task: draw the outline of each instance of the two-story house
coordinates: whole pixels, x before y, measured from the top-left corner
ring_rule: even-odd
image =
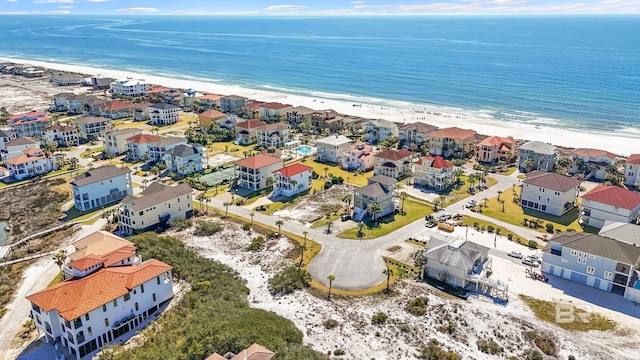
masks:
[[[310,126],[312,122],[312,118],[315,110],[304,106],[297,106],[291,108],[286,114],[287,122],[293,126],[298,126],[303,123]]]
[[[160,139],[159,137],[154,135],[141,133],[125,139],[126,143],[127,151],[127,159],[136,161],[141,159],[144,157],[143,155],[149,156],[149,144],[154,142]]]
[[[57,164],[54,157],[46,154],[39,148],[30,148],[26,150],[23,150],[21,155],[6,159],[4,164],[6,168],[15,179],[20,180],[31,177],[44,174],[57,169]]]
[[[342,167],[351,171],[355,170],[366,171],[373,168],[375,163],[375,156],[376,154],[374,146],[363,142],[357,142],[349,147],[345,153],[342,162]]]
[[[262,128],[268,124],[259,119],[252,119],[245,121],[236,123],[234,127],[235,135],[235,143],[241,145],[248,145],[256,143],[258,139],[258,130]]]
[[[17,132],[9,130],[1,130],[0,128],[0,152],[2,152],[6,151],[6,144],[18,138]]]
[[[26,297],[31,303],[31,316],[36,327],[43,332],[45,341],[77,360],[91,358],[104,346],[125,339],[146,325],[158,312],[163,310],[173,296],[171,266],[153,258],[143,262],[141,258],[135,254],[135,246],[125,240],[104,232],[98,232],[90,235],[73,244],[77,250],[69,258],[65,268],[73,273],[74,277],[50,286]]]
[[[313,168],[309,166],[299,163],[295,163],[274,171],[273,182],[273,197],[282,196],[290,197],[310,189],[312,181],[312,174]]]
[[[82,75],[78,74],[63,72],[58,71],[54,71],[50,76],[50,81],[54,84],[58,86],[65,86],[78,85],[82,84],[85,79]]]
[[[582,161],[583,167],[587,170],[587,174],[586,178],[594,178],[598,180],[604,180],[606,177],[606,170],[607,166],[616,164],[617,155],[604,150],[585,148],[578,148],[573,150],[572,154],[572,158],[574,161],[574,165],[569,170],[569,174],[574,174],[579,171],[577,163]]]
[[[538,141],[530,141],[520,146],[518,150],[518,167],[521,172],[527,172],[537,170],[547,172],[553,172],[555,167],[555,163],[558,156],[556,152],[556,147],[550,144]]]
[[[114,94],[118,94],[135,97],[136,96],[142,96],[146,95],[147,91],[149,90],[150,84],[143,79],[126,78],[126,79],[115,80],[111,84],[111,90]]]
[[[147,143],[148,155],[149,160],[154,161],[162,161],[164,153],[180,145],[187,145],[187,139],[182,137],[169,137],[167,138],[159,138],[158,140],[152,141]]]
[[[311,124],[314,129],[321,131],[328,128],[330,132],[335,132],[343,128],[344,122],[344,117],[338,113],[334,110],[327,110],[315,111],[311,116]]]
[[[133,193],[131,174],[131,170],[125,166],[121,168],[111,165],[91,169],[82,174],[75,177],[71,183],[72,193],[75,207],[81,211],[86,211],[105,206],[120,200]]]
[[[412,161],[413,153],[407,149],[393,150],[395,149],[390,149],[374,155],[374,175],[385,175],[397,179],[408,174],[412,169]]]
[[[221,109],[221,100],[223,96],[224,95],[212,94],[205,94],[196,99],[199,101],[200,109],[204,111],[211,109]]]
[[[436,235],[430,237],[423,255],[425,260],[424,271],[425,275],[456,287],[464,288],[475,282],[474,278],[484,277],[490,271],[492,264],[492,260],[489,256],[489,248],[466,239],[449,236],[442,238]]]
[[[324,162],[341,163],[344,155],[348,150],[352,141],[343,135],[332,135],[325,138],[317,140],[316,143],[317,148],[316,157],[318,161]]]
[[[581,203],[583,224],[598,228],[601,228],[607,220],[616,222],[637,223],[640,217],[640,194],[615,186],[598,186],[583,195]]]
[[[29,137],[19,137],[10,141],[5,144],[5,151],[1,154],[4,162],[8,159],[22,155],[23,155],[25,150],[34,149],[40,149],[40,142],[37,138]]]
[[[179,121],[179,112],[180,108],[172,104],[164,103],[152,104],[154,105],[149,106],[149,113],[150,119],[152,124],[158,126],[163,126],[175,124]]]
[[[67,103],[66,105],[68,114],[73,115],[83,114],[85,105],[90,101],[96,98],[92,97],[94,96],[83,94],[74,94],[67,97]]]
[[[399,132],[398,127],[394,122],[382,119],[377,119],[375,120],[370,120],[364,123],[363,126],[365,133],[365,141],[366,141],[372,144],[377,144],[381,141],[388,138],[393,137],[398,137]]]
[[[286,119],[287,112],[291,110],[293,106],[288,104],[284,104],[276,102],[272,102],[268,103],[264,103],[260,105],[260,119],[265,121],[269,120],[280,121]]]
[[[282,159],[262,154],[258,154],[235,162],[235,176],[237,185],[244,188],[255,191],[263,189],[273,185],[273,172],[284,167]]]
[[[229,96],[224,96],[220,99],[220,103],[221,111],[226,113],[230,113],[237,110],[241,108],[248,102],[248,98],[236,95],[227,95]]]
[[[193,200],[191,187],[186,184],[180,184],[172,186],[156,182],[153,182],[138,195],[130,195],[124,198],[120,203],[118,221],[118,228],[126,234],[136,234],[160,228],[165,228],[171,224],[174,220],[179,219],[189,218],[193,216],[193,211],[192,204]]]
[[[207,161],[208,160],[206,147],[199,144],[189,145],[181,144],[165,152],[164,151],[163,160],[169,171],[175,172],[178,174],[183,175],[195,172],[199,172],[208,167]]]
[[[434,132],[428,135],[429,147],[430,154],[435,155],[446,157],[456,156],[463,157],[473,150],[474,139],[476,134],[475,130],[463,129],[456,127],[449,127]]]
[[[485,163],[494,163],[501,161],[511,162],[516,157],[517,151],[516,140],[511,137],[507,138],[496,136],[490,136],[475,145],[475,154],[477,161]]]
[[[579,192],[581,181],[560,174],[538,171],[529,172],[527,179],[522,182],[521,197],[521,206],[540,211],[557,216],[560,216],[575,207]]]
[[[640,154],[632,154],[626,161],[624,174],[625,176],[625,185],[632,186],[640,187]]]
[[[103,117],[98,117],[88,116],[86,117],[81,117],[74,120],[74,121],[78,126],[79,133],[78,134],[81,139],[90,140],[97,138],[102,136],[102,133],[112,128],[113,127],[110,119]]]
[[[101,99],[95,98],[92,99],[84,103],[82,110],[82,115],[85,116],[102,116],[102,110],[105,105],[106,105],[106,101]]]
[[[25,113],[12,115],[8,117],[7,123],[13,131],[17,132],[18,136],[41,136],[44,129],[52,124],[52,121],[45,112],[34,111]]]
[[[395,212],[396,202],[395,200],[397,180],[388,176],[380,175],[369,177],[367,186],[354,189],[354,211],[353,220],[360,221],[366,216],[377,219],[384,216]],[[380,208],[380,212],[376,213],[372,211],[372,204],[377,204]]]
[[[103,137],[103,151],[116,156],[127,152],[127,143],[126,139],[131,137],[142,133],[142,130],[137,128],[126,128],[124,129],[112,130],[104,132]]]
[[[625,295],[629,295],[629,290],[633,288],[637,280],[636,267],[640,257],[640,248],[631,244],[595,234],[576,232],[564,232],[553,236],[543,250],[542,271],[552,275],[560,277],[609,292]]]
[[[120,100],[114,100],[103,105],[101,109],[101,116],[114,120],[119,119],[130,117],[134,117],[136,111],[142,104],[137,104],[124,102]],[[147,107],[152,104],[143,104]]]
[[[257,142],[265,148],[273,147],[278,148],[284,146],[285,143],[289,142],[291,129],[290,125],[282,122],[278,122],[276,123],[268,124],[263,126],[256,129],[257,135]]]
[[[78,131],[75,127],[62,125],[53,125],[49,127],[44,129],[43,134],[43,138],[46,142],[51,143],[55,143],[59,147],[68,147],[75,146],[79,145],[79,140]]]
[[[412,142],[419,146],[423,144],[428,141],[428,136],[432,133],[438,130],[438,127],[425,123],[419,122],[415,122],[400,126],[398,136],[399,137],[400,145],[404,147],[409,147]]]
[[[454,171],[455,169],[452,163],[444,159],[440,156],[427,156],[418,160],[414,165],[414,182],[416,185],[423,186],[435,189],[439,191],[444,189],[452,185],[454,180]]]

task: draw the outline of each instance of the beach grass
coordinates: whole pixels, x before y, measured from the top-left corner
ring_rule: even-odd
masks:
[[[575,321],[559,322],[556,318],[557,314],[556,312],[558,303],[538,299],[522,294],[518,297],[528,305],[538,318],[552,324],[569,331],[607,331],[615,329],[617,325],[615,322],[598,313],[588,313],[583,309],[569,305],[574,312],[575,316]]]
[[[377,225],[372,221],[365,222],[368,228],[364,230],[364,236],[358,236],[358,228],[356,227],[346,230],[338,234],[337,237],[348,239],[373,239],[385,235],[425,217],[427,215],[433,213],[433,206],[427,203],[417,201],[413,198],[407,197],[404,205],[405,215],[397,214],[390,214],[379,219],[379,225]]]
[[[325,168],[327,168],[326,174],[332,174],[337,177],[343,177],[345,184],[347,183],[350,185],[363,186],[367,185],[368,178],[373,176],[373,170],[359,174],[341,169],[340,167],[336,165],[328,164],[317,162],[309,158],[308,158],[295,162],[298,163],[302,163],[313,168],[313,170],[321,177],[319,178],[324,178],[325,174]]]

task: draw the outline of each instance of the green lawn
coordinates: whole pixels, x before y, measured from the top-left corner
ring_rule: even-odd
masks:
[[[223,153],[226,151],[242,157],[243,152],[248,151],[254,151],[255,145],[246,145],[248,146],[238,145],[234,144],[232,140],[227,142],[216,142],[208,145],[208,149],[212,151],[212,154]]]
[[[411,223],[419,219],[423,218],[427,215],[433,213],[433,206],[429,203],[417,201],[411,198],[407,198],[404,203],[406,215],[395,214],[393,215],[388,215],[379,219],[380,223],[378,227],[373,221],[366,222],[367,228],[364,232],[364,236],[360,237],[358,235],[358,229],[357,227],[343,231],[336,236],[349,239],[370,239],[379,237],[387,234]]]
[[[585,230],[578,224],[578,209],[576,208],[559,217],[531,209],[524,209],[517,203],[513,201],[514,195],[512,191],[506,191],[499,196],[504,201],[504,212],[502,212],[502,205],[498,201],[498,196],[497,196],[486,201],[487,207],[482,207],[482,214],[518,226],[523,226],[524,219],[542,219],[543,223],[541,228],[535,230],[541,233],[551,235],[546,231],[545,227],[547,223],[553,224],[554,228],[563,231],[570,229],[581,232]],[[518,197],[520,191],[519,187],[515,187],[515,196]],[[480,204],[484,205],[485,201]]]
[[[468,180],[468,176],[460,176],[461,179],[463,182],[465,184],[458,189],[452,189],[449,193],[444,193],[441,195],[445,195],[445,207],[450,205],[461,200],[471,196],[472,195],[468,191],[470,187]],[[486,181],[486,185],[489,187],[493,186],[497,183],[496,179],[487,176]],[[473,186],[477,186],[476,182]]]
[[[332,174],[338,177],[342,177],[345,183],[349,183],[351,185],[363,186],[367,185],[367,179],[373,175],[373,170],[363,173],[359,174],[359,175],[354,172],[349,172],[340,168],[339,166],[335,165],[320,163],[308,158],[304,160],[298,161],[298,163],[302,163],[313,168],[313,169],[321,178],[325,176],[325,168],[328,168],[327,174]]]
[[[487,230],[488,226],[492,226],[496,229],[501,228],[500,235],[507,237],[511,234],[513,241],[516,241],[523,245],[528,246],[528,239],[503,228],[493,223],[468,216],[463,216],[462,223],[473,227],[477,223],[479,228]]]

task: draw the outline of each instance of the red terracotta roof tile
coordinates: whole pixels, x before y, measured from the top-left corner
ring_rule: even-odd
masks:
[[[375,155],[377,158],[381,158],[396,161],[409,157],[413,154],[410,150],[404,149],[397,150],[391,149],[384,151]]]
[[[128,142],[140,144],[146,143],[158,140],[161,138],[159,137],[154,135],[148,134],[140,134],[124,139]]]
[[[614,159],[618,156],[614,154],[607,151],[603,150],[588,148],[578,148],[573,150],[573,154],[575,155],[587,157],[596,157],[605,156],[611,158],[609,159]]]
[[[422,158],[416,162],[416,164],[421,165],[423,160],[431,161],[432,162],[430,166],[429,167],[442,169],[443,168],[449,168],[453,167],[453,164],[440,156],[429,156]]]
[[[476,146],[498,146],[503,145],[510,144],[512,145],[516,143],[516,140],[512,138],[507,138],[496,136],[491,136],[486,138],[477,144]],[[507,146],[507,150],[511,148]]]
[[[247,129],[251,129],[267,125],[267,123],[259,119],[252,119],[242,122],[237,123],[236,122],[235,127]]]
[[[199,114],[199,116],[203,116],[209,118],[215,119],[216,118],[222,118],[228,116],[224,113],[213,109],[211,109]]]
[[[627,164],[640,165],[640,154],[634,154],[630,155],[626,162]]]
[[[287,166],[277,170],[273,171],[274,173],[277,172],[288,178],[304,172],[307,171],[312,171],[313,169],[312,167],[302,164],[298,163],[294,163],[294,164]]]
[[[614,206],[621,208],[630,210],[634,209],[640,205],[640,194],[615,186],[598,186],[585,194],[581,197],[584,199]]]
[[[460,140],[475,136],[476,131],[468,129],[463,129],[456,127],[452,127],[448,128],[445,128],[435,132],[430,135],[431,137],[440,138],[449,138],[457,140]]]
[[[253,169],[257,169],[274,164],[277,164],[278,162],[283,163],[281,159],[261,154],[256,154],[258,155],[253,156],[237,161],[233,164],[240,166]]]

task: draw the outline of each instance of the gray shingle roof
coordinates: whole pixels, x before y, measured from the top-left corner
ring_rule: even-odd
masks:
[[[87,124],[91,124],[103,122],[107,122],[111,121],[110,119],[103,117],[98,117],[88,116],[86,117],[82,117],[75,120],[73,120],[77,123]]]
[[[149,185],[140,195],[140,197],[137,197],[130,195],[124,198],[121,202],[121,204],[128,204],[132,211],[139,211],[164,202],[187,194],[191,194],[192,190],[190,186],[186,184],[180,184],[176,186],[170,186],[155,182]]]
[[[565,192],[581,184],[581,180],[574,179],[569,177],[554,173],[550,173],[541,171],[534,171],[529,173],[527,179],[522,182],[525,184],[529,184],[558,191]]]
[[[618,222],[614,222],[607,219],[598,234],[599,235],[621,241],[631,244],[640,244],[640,225],[628,223]]]
[[[148,146],[153,147],[163,147],[176,144],[179,144],[187,141],[187,139],[186,138],[178,137],[169,137],[167,138],[161,138],[157,140],[148,143]]]
[[[5,146],[25,145],[37,144],[39,141],[36,139],[32,137],[19,137],[5,144]]]
[[[372,183],[372,184],[356,189],[355,192],[369,197],[376,198],[383,195],[387,193],[382,186],[378,183]]]
[[[126,128],[124,129],[112,130],[105,133],[106,136],[115,136],[127,134],[133,134],[141,132],[142,130],[138,128]]]
[[[194,146],[187,145],[181,144],[170,150],[165,153],[168,154],[179,157],[185,157],[190,156],[201,153],[200,149]]]
[[[553,236],[543,250],[545,252],[550,252],[551,247],[551,243],[555,242],[567,248],[572,249],[601,257],[628,264],[635,265],[640,257],[640,248],[631,244],[595,234],[574,232],[565,232]]]
[[[397,182],[397,180],[388,176],[382,175],[376,175],[369,178],[368,179],[368,183],[370,184],[375,183],[379,183],[388,187],[391,186],[395,185]]]
[[[162,110],[168,109],[172,109],[177,108],[179,107],[172,104],[164,103],[158,103],[150,106],[151,108],[160,109],[164,109]]]
[[[9,138],[15,136],[17,133],[15,131],[7,130],[0,130],[0,137],[3,138]]]
[[[541,154],[550,155],[555,154],[556,147],[550,144],[538,141],[532,141],[526,143],[519,147],[520,150],[526,150]]]
[[[462,269],[468,273],[473,269],[474,263],[478,258],[483,259],[488,257],[489,248],[479,244],[462,239],[458,239],[448,236],[442,239],[431,237],[427,245],[427,249],[424,255],[426,258],[436,260],[451,267]],[[427,265],[430,262],[427,260]]]
[[[131,171],[128,167],[121,168],[111,165],[107,166],[104,166],[89,170],[83,174],[75,177],[71,184],[77,186],[81,186],[102,181],[126,174],[131,173]]]

